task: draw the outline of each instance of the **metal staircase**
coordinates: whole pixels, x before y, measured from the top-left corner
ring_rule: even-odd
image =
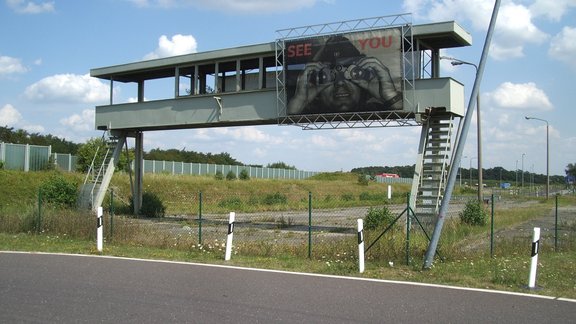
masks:
[[[446,184],[448,171],[452,155],[452,134],[454,115],[447,113],[434,113],[429,115],[422,129],[418,155],[412,186],[410,204],[416,214],[423,223],[429,225],[435,222],[444,193]]]
[[[80,208],[92,209],[94,210],[102,204],[111,179],[114,173],[115,167],[117,163],[123,146],[126,140],[125,137],[118,137],[106,136],[106,131],[101,138],[107,144],[102,148],[98,148],[85,177],[80,193],[79,204]]]

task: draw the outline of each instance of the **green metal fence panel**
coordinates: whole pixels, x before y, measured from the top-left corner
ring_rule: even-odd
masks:
[[[143,167],[144,171],[142,172],[147,173],[154,173],[154,161],[148,160],[144,160]]]
[[[53,163],[56,169],[70,172],[75,171],[76,167],[76,165],[77,157],[70,155],[72,154],[53,153],[52,155]]]
[[[5,151],[4,164],[4,168],[10,170],[20,170],[24,171],[26,162],[26,147],[25,145],[5,143]]]
[[[50,154],[51,154],[51,146],[47,146],[27,145],[28,155],[28,170],[34,171],[45,170],[48,168]]]
[[[143,160],[143,169],[144,173],[157,173],[212,176],[220,171],[224,177],[231,171],[238,177],[244,170],[250,178],[277,179],[305,179],[318,173],[316,172],[260,167],[233,165],[223,165],[200,163],[190,163],[169,161]],[[76,171],[77,157],[70,154],[56,153],[51,153],[51,146],[43,146],[5,143],[0,143],[0,161],[3,161],[5,169],[18,170],[42,170],[48,168],[51,162],[56,169],[71,172]],[[406,179],[408,184],[412,179]]]
[[[183,163],[183,167],[182,174],[184,174],[188,175],[192,174],[192,163]]]

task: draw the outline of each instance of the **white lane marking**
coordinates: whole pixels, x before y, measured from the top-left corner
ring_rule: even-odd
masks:
[[[297,272],[293,272],[280,270],[253,268],[226,265],[197,263],[191,262],[163,260],[145,259],[125,257],[101,255],[72,254],[66,253],[36,252],[18,251],[0,251],[0,254],[33,254],[61,256],[82,257],[104,258],[122,260],[144,262],[162,263],[183,265],[187,265],[209,267],[261,272],[284,274],[326,278],[384,283],[438,288],[467,291],[488,293],[509,295],[544,299],[549,300],[556,300],[576,303],[576,299],[557,297],[505,291],[463,287],[434,284],[415,282],[390,280],[371,278],[350,277],[344,276]]]

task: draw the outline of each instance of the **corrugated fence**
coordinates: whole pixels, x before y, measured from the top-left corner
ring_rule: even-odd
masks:
[[[244,170],[250,178],[277,179],[303,179],[308,178],[321,172],[260,167],[231,165],[225,165],[198,163],[191,163],[168,161],[144,160],[144,172],[148,173],[182,175],[214,175],[221,173],[225,178],[231,171],[237,178]],[[0,142],[0,161],[2,161],[4,169],[28,171],[36,171],[50,169],[52,163],[54,168],[65,171],[71,172],[76,170],[77,157],[70,154],[54,153],[51,152],[51,146],[43,146],[23,144],[13,144]],[[386,183],[409,183],[413,180],[409,178],[387,178],[377,177],[375,181]]]
[[[220,172],[225,178],[231,171],[238,177],[244,169],[250,178],[287,179],[304,179],[313,176],[319,172],[259,167],[230,165],[225,165],[198,163],[191,163],[167,161],[144,160],[144,172],[147,173],[182,175],[180,174],[199,175],[215,175]],[[70,154],[54,153],[51,152],[51,146],[43,146],[20,144],[0,143],[0,159],[3,163],[3,168],[12,170],[33,171],[45,170],[50,168],[52,163],[55,168],[65,171],[75,171],[76,167],[77,157]]]

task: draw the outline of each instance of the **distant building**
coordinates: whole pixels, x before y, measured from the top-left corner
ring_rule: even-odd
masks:
[[[511,185],[510,183],[501,183],[500,186],[501,189],[509,189]]]
[[[378,177],[389,178],[399,178],[401,177],[397,174],[389,173],[382,173],[374,175]]]

